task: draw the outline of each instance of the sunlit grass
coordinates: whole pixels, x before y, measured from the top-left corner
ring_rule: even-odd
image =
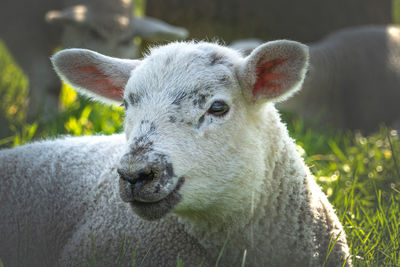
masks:
[[[66,85],[61,86],[59,113],[55,115],[49,120],[44,121],[39,119],[30,123],[27,122],[26,110],[28,97],[27,80],[20,69],[16,65],[9,54],[4,45],[0,42],[0,113],[0,120],[1,124],[0,135],[0,147],[7,147],[21,145],[34,139],[59,136],[60,135],[89,135],[97,133],[106,134],[110,134],[120,132],[123,126],[123,108],[116,106],[107,106],[103,104],[92,101],[83,96],[79,96],[76,91]]]
[[[28,81],[19,67],[15,63],[7,48],[0,39],[0,148],[3,147],[21,145],[32,140],[37,128],[37,123],[29,124],[26,121],[27,112],[26,111],[28,95]]]
[[[20,122],[24,120],[26,115],[26,111],[25,109],[27,102],[27,88],[28,82],[21,70],[14,62],[7,49],[4,44],[0,41],[0,68],[1,72],[0,87],[0,106],[1,112],[8,120],[16,122]]]
[[[75,90],[65,85],[63,85],[60,98],[60,103],[62,112],[61,115],[65,120],[61,131],[65,131],[66,134],[75,135],[90,135],[95,133],[110,134],[122,131],[123,113],[123,108],[116,106],[110,106],[95,102],[81,96],[78,96]],[[56,122],[57,130],[61,126]]]
[[[312,130],[306,127],[302,121],[292,116],[288,119],[292,135],[304,150],[305,160],[315,175],[318,183],[328,195],[329,199],[336,209],[339,217],[345,229],[353,258],[354,266],[400,266],[400,183],[399,166],[400,148],[399,133],[395,131],[382,126],[380,131],[367,137],[359,133]],[[306,153],[311,150],[314,153]]]

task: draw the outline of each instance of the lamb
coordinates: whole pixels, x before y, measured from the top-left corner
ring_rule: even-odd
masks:
[[[133,16],[133,8],[131,0],[42,0],[38,1],[21,0],[17,1],[0,1],[0,38],[4,41],[17,63],[28,77],[30,90],[29,100],[29,117],[34,118],[41,112],[48,116],[57,110],[59,90],[61,86],[58,78],[55,74],[48,59],[55,49],[61,46],[65,48],[73,47],[88,48],[116,57],[135,58],[139,57],[138,47],[133,45],[133,37],[139,37],[152,41],[162,41],[186,38],[188,33],[185,29],[167,24],[159,20],[147,17],[137,18]]]
[[[245,58],[235,51],[217,44],[202,42],[178,42],[155,48],[142,60],[117,59],[84,49],[69,49],[58,52],[52,59],[56,71],[65,81],[85,94],[109,103],[123,103],[125,110],[124,133],[111,136],[77,137],[35,143],[9,150],[0,151],[1,186],[0,191],[0,223],[6,226],[0,228],[0,256],[7,266],[16,263],[18,248],[26,243],[30,266],[42,266],[39,260],[48,259],[49,265],[59,264],[63,266],[85,262],[100,266],[128,265],[133,255],[146,266],[175,266],[180,258],[186,266],[213,266],[218,260],[219,266],[237,266],[244,260],[247,266],[320,266],[326,261],[328,245],[335,243],[325,266],[352,266],[344,230],[327,198],[314,180],[280,119],[274,103],[284,100],[300,89],[307,70],[309,49],[304,45],[294,41],[280,40],[261,45]],[[28,220],[29,236],[22,226]],[[51,248],[50,255],[46,256],[47,247]]]
[[[298,96],[280,104],[279,108],[299,114],[307,120],[312,121],[316,119],[332,126],[342,129],[361,130],[366,134],[376,130],[382,123],[400,130],[400,118],[398,105],[400,98],[400,28],[396,26],[373,26],[369,25],[342,29],[329,35],[321,41],[310,44],[310,68],[302,90]],[[251,47],[255,48],[260,41],[251,39],[251,41],[233,43],[231,47],[251,52]]]

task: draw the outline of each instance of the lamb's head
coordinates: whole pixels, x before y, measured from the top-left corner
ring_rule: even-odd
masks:
[[[233,50],[215,44],[205,43],[174,43],[154,49],[142,60],[125,60],[107,57],[88,50],[72,49],[59,52],[52,59],[57,73],[68,83],[79,89],[83,93],[107,102],[123,103],[125,110],[125,132],[128,144],[119,164],[120,184],[120,194],[123,200],[130,203],[135,211],[141,216],[148,219],[159,219],[171,211],[187,216],[217,209],[236,200],[240,203],[253,189],[257,191],[265,176],[265,162],[268,155],[263,125],[270,122],[263,120],[267,117],[278,117],[272,104],[265,104],[286,98],[300,87],[305,74],[308,60],[307,46],[291,41],[275,41],[260,46],[245,58]],[[264,106],[268,106],[269,115],[265,116]]]
[[[98,51],[104,54],[127,58],[134,58],[138,56],[138,51],[137,47],[133,46],[133,41],[134,35],[132,27],[132,6],[129,0],[126,5],[121,1],[101,1],[96,5],[79,5],[68,7],[63,10],[53,10],[46,13],[46,20],[48,23],[62,26],[62,38],[61,42],[63,47],[77,47],[91,49]]]
[[[102,1],[86,1],[86,4],[82,4],[68,7],[62,10],[52,10],[47,13],[45,18],[48,23],[62,26],[63,31],[62,36],[62,47],[77,47],[91,49],[107,55],[126,58],[138,58],[138,47],[133,42],[134,37],[140,37],[146,40],[155,41],[160,41],[182,39],[186,38],[188,34],[187,30],[179,27],[176,27],[155,19],[145,18],[134,18],[133,13],[132,1],[128,0],[117,0],[111,1],[106,0]]]

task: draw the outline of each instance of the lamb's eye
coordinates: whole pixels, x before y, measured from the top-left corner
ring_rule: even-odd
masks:
[[[210,107],[207,112],[212,115],[215,116],[223,116],[229,111],[229,107],[225,102],[221,101],[214,101]]]

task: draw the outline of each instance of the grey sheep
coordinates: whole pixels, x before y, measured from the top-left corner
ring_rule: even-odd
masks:
[[[340,129],[362,130],[365,134],[377,130],[382,123],[396,129],[400,129],[400,115],[399,111],[400,95],[400,28],[396,26],[380,26],[368,25],[348,28],[332,33],[322,40],[310,44],[310,68],[301,92],[295,97],[279,105],[279,109],[291,111],[302,116],[307,120],[323,122],[324,126],[336,127]],[[248,53],[263,42],[254,39],[231,43],[232,48]]]
[[[187,38],[188,33],[185,29],[173,26],[159,20],[148,17],[138,18],[133,15],[133,5],[131,0],[42,0],[38,1],[22,0],[8,1],[10,0],[0,1],[0,39],[4,42],[18,64],[29,78],[29,109],[28,116],[33,119],[41,111],[45,117],[50,117],[57,110],[59,90],[61,86],[59,80],[55,74],[48,59],[59,46],[66,48],[75,47],[92,49],[111,56],[130,58],[137,58],[139,54],[138,47],[132,44],[134,37],[141,37],[146,40],[161,41]]]

